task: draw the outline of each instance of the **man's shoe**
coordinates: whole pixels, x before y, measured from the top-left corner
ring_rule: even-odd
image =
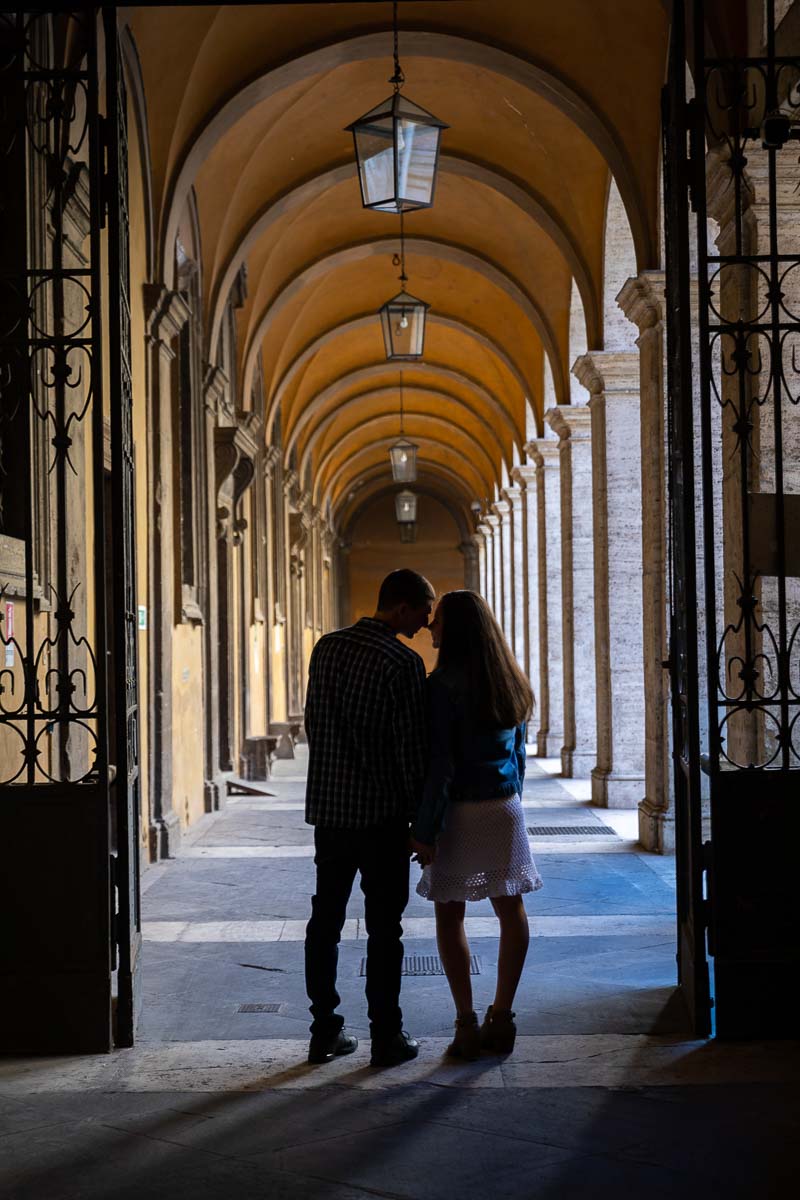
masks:
[[[333,1035],[312,1035],[309,1045],[308,1062],[312,1064],[321,1064],[331,1061],[336,1057],[352,1053],[357,1049],[358,1041],[355,1036],[345,1034],[343,1030]]]
[[[419,1043],[403,1030],[391,1037],[384,1039],[373,1039],[370,1065],[374,1067],[391,1067],[416,1058],[419,1051]]]

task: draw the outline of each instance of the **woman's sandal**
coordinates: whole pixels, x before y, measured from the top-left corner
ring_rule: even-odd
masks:
[[[496,1010],[490,1004],[480,1030],[480,1043],[483,1050],[498,1054],[509,1054],[513,1051],[517,1032],[514,1019],[515,1015],[511,1010]]]
[[[455,1035],[453,1040],[447,1048],[446,1055],[453,1057],[458,1057],[471,1061],[475,1060],[480,1056],[481,1046],[481,1033],[476,1013],[458,1015],[455,1021]]]

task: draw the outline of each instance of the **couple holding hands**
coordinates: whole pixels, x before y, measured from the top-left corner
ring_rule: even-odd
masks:
[[[305,715],[309,754],[305,820],[314,826],[316,886],[305,942],[306,983],[312,1017],[308,1062],[322,1063],[357,1049],[357,1039],[345,1032],[336,985],[338,946],[356,873],[360,873],[367,933],[366,987],[373,1067],[390,1067],[416,1057],[419,1045],[403,1028],[400,995],[403,952],[401,919],[408,900],[410,850],[424,869],[416,892],[435,904],[437,945],[456,1008],[455,1035],[446,1053],[471,1060],[483,1051],[510,1054],[516,1034],[512,1005],[528,949],[529,931],[522,896],[543,883],[531,858],[521,801],[525,764],[525,728],[533,707],[533,693],[485,600],[471,590],[443,594],[431,619],[436,594],[427,579],[411,570],[395,570],[382,582],[375,615],[321,637],[311,656]],[[481,1025],[473,1008],[469,948],[464,929],[465,902],[489,898],[501,925],[496,992]],[[427,627],[438,652],[437,667],[426,680],[422,659],[396,636],[410,637]]]

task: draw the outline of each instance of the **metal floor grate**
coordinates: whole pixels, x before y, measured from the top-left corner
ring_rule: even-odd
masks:
[[[430,955],[419,955],[405,956],[403,960],[402,976],[441,976],[445,974],[443,966],[438,955],[428,954]],[[470,975],[478,975],[482,974],[482,963],[480,957],[476,955],[470,955]],[[366,958],[362,957],[360,966],[359,975],[363,978],[366,974]]]
[[[602,823],[597,825],[541,826],[527,826],[527,831],[532,837],[545,836],[561,836],[568,835],[617,837],[616,831]]]
[[[239,1005],[237,1009],[237,1013],[280,1013],[285,1005],[278,1003],[245,1003]]]

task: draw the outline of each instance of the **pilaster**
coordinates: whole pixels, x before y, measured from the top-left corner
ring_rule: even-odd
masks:
[[[663,666],[669,655],[666,536],[667,523],[666,502],[664,372],[664,272],[646,271],[627,281],[616,298],[618,305],[639,330],[639,390],[642,526],[642,619],[643,683],[646,702],[643,712],[644,732],[644,794],[639,803],[639,840],[650,851],[673,853],[675,844],[670,757],[670,678]]]
[[[489,536],[487,540],[487,561],[489,568],[487,581],[488,585],[488,592],[486,598],[496,618],[502,623],[502,569],[500,519],[495,513],[491,512],[484,516],[484,525],[489,529]]]
[[[522,666],[532,685],[537,711],[540,705],[542,692],[540,642],[540,565],[539,544],[540,534],[538,482],[541,471],[533,462],[515,468],[511,475],[518,488],[520,500],[518,525],[520,532],[522,563],[522,588],[521,609],[522,631]],[[531,730],[536,729],[536,713],[531,723]],[[515,534],[517,528],[515,511]]]
[[[492,504],[492,510],[499,521],[499,575],[496,579],[496,591],[497,605],[496,614],[508,642],[512,645],[513,639],[512,623],[514,580],[513,576],[512,549],[511,510],[508,502],[504,497]]]
[[[523,670],[527,671],[528,662],[527,637],[528,588],[527,577],[526,531],[523,510],[523,498],[524,490],[516,481],[502,492],[502,497],[508,506],[509,552],[507,558],[507,586],[510,593],[510,600],[507,604],[509,625],[507,636],[516,658]]]
[[[181,825],[173,804],[172,638],[175,609],[174,486],[172,365],[176,352],[174,344],[191,313],[183,296],[158,284],[147,284],[144,289],[148,362],[148,524],[153,532],[153,544],[149,567],[149,610],[151,614],[151,672],[149,678],[149,711],[151,756],[149,844],[151,861],[174,856],[180,843]]]
[[[538,538],[538,609],[540,666],[536,742],[538,756],[551,758],[560,755],[564,740],[564,670],[561,495],[561,459],[558,441],[541,438],[529,443],[526,447],[536,466],[536,499]]]
[[[591,437],[591,414],[585,405],[556,406],[545,414],[545,419],[559,438],[561,473],[562,578],[564,693],[564,743],[562,749],[562,772],[567,777],[589,778],[596,763],[596,744],[593,531]]]
[[[606,351],[582,355],[573,366],[573,373],[590,394],[593,482],[594,580],[597,748],[597,763],[592,772],[592,797],[594,804],[618,808],[636,807],[644,787],[644,741],[642,719],[644,708],[641,586],[642,574],[641,464],[639,418],[639,354],[623,351]]]

